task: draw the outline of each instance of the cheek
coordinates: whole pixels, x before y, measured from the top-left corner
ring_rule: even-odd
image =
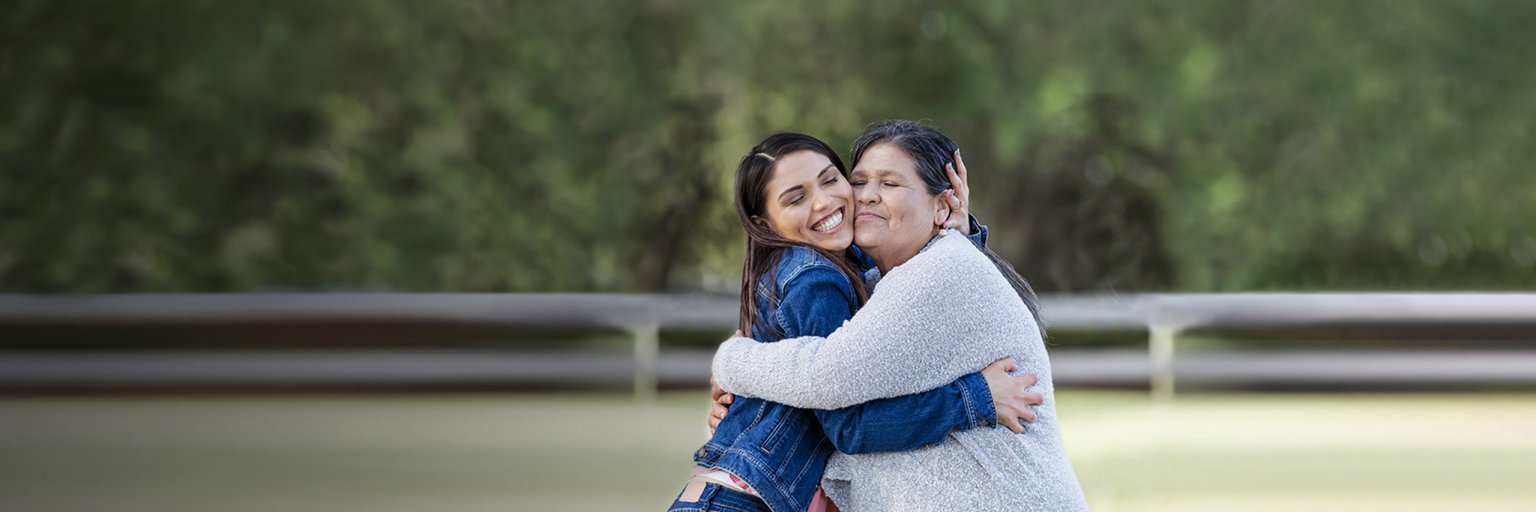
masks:
[[[797,234],[805,229],[806,220],[806,213],[803,209],[793,208],[785,211],[782,218],[784,228],[783,232],[787,234],[793,233]]]
[[[837,200],[846,203],[853,203],[854,191],[852,187],[847,181],[839,180],[839,183],[829,188],[828,193]]]
[[[892,203],[901,205],[901,213],[892,216],[899,218],[905,223],[913,223],[921,219],[924,212],[922,205],[915,194],[912,194],[908,191],[904,191],[896,202]]]
[[[785,238],[794,239],[800,238],[798,234],[800,225],[797,222],[799,212],[792,208],[788,208],[778,209],[770,208],[767,213],[769,218],[769,225],[778,235]]]

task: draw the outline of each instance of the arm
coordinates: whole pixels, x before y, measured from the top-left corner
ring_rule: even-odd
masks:
[[[714,372],[721,388],[736,394],[755,396],[801,408],[837,409],[865,402],[936,389],[1010,354],[1008,343],[1038,334],[1028,316],[1027,308],[999,302],[1013,296],[1005,281],[971,279],[967,277],[995,271],[980,253],[958,257],[957,251],[974,249],[942,239],[936,245],[890,274],[864,308],[827,338],[803,337],[763,345],[742,337],[723,342],[714,360]]]
[[[907,451],[942,442],[953,431],[993,425],[997,422],[997,411],[986,381],[981,372],[965,375],[948,385],[923,393],[873,401],[835,410],[813,410],[823,429],[838,451],[850,454],[891,451]]]
[[[997,422],[996,409],[986,378],[977,371],[932,391],[860,404],[836,410],[818,410],[814,411],[835,447],[846,453],[861,453],[879,451],[905,451],[940,442],[952,431],[992,425]],[[849,317],[856,299],[846,277],[837,271],[826,267],[812,267],[791,278],[785,287],[784,295],[773,319],[786,334],[828,336]]]

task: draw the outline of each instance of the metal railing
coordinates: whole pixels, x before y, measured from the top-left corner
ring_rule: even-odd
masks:
[[[345,322],[352,326],[406,322],[521,328],[602,329],[625,333],[633,341],[633,392],[644,400],[656,395],[661,331],[729,332],[735,329],[738,305],[734,297],[718,295],[310,293],[261,293],[257,294],[140,294],[59,296],[0,295],[0,342],[15,336],[17,332],[63,326],[262,324]],[[1490,337],[1536,339],[1536,293],[1329,293],[1267,294],[1152,294],[1109,296],[1059,295],[1042,297],[1042,314],[1051,332],[1145,332],[1148,337],[1147,354],[1151,363],[1150,384],[1155,398],[1170,399],[1176,390],[1175,364],[1177,339],[1189,333],[1224,333],[1284,329],[1306,336],[1330,336],[1354,330],[1409,334],[1426,329],[1454,333],[1457,338]]]

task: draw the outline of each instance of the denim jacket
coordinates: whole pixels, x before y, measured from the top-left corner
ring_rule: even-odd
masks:
[[[996,413],[985,378],[978,372],[963,377],[946,386],[918,394],[873,401],[836,410],[799,409],[756,398],[738,397],[710,440],[695,453],[694,461],[700,466],[726,470],[748,482],[774,512],[806,511],[834,450],[852,454],[885,451],[907,451],[942,442],[951,431],[995,425]],[[802,336],[827,336],[852,317],[858,305],[851,281],[832,263],[811,249],[796,247],[783,251],[771,284],[764,275],[758,302],[759,322],[752,327],[754,338],[764,343]],[[973,221],[971,239],[979,245],[985,244],[986,231]],[[766,298],[768,285],[778,292],[777,308],[770,307]]]

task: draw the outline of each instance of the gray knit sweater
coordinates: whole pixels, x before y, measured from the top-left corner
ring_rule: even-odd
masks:
[[[938,388],[1004,357],[1015,356],[1023,373],[1037,374],[1045,403],[1037,408],[1039,419],[1019,435],[999,426],[954,432],[941,444],[911,451],[850,455],[837,452],[830,460],[822,484],[827,496],[847,511],[1014,510],[1067,511],[1088,509],[1084,496],[1065,452],[1057,420],[1051,370],[1040,330],[1026,306],[991,262],[963,237],[946,229],[915,257],[885,274],[865,307],[828,338],[806,337],[761,344],[747,338],[733,338],[722,344],[714,359],[713,372],[720,387],[728,392],[810,409],[836,409],[883,398],[907,395]]]

